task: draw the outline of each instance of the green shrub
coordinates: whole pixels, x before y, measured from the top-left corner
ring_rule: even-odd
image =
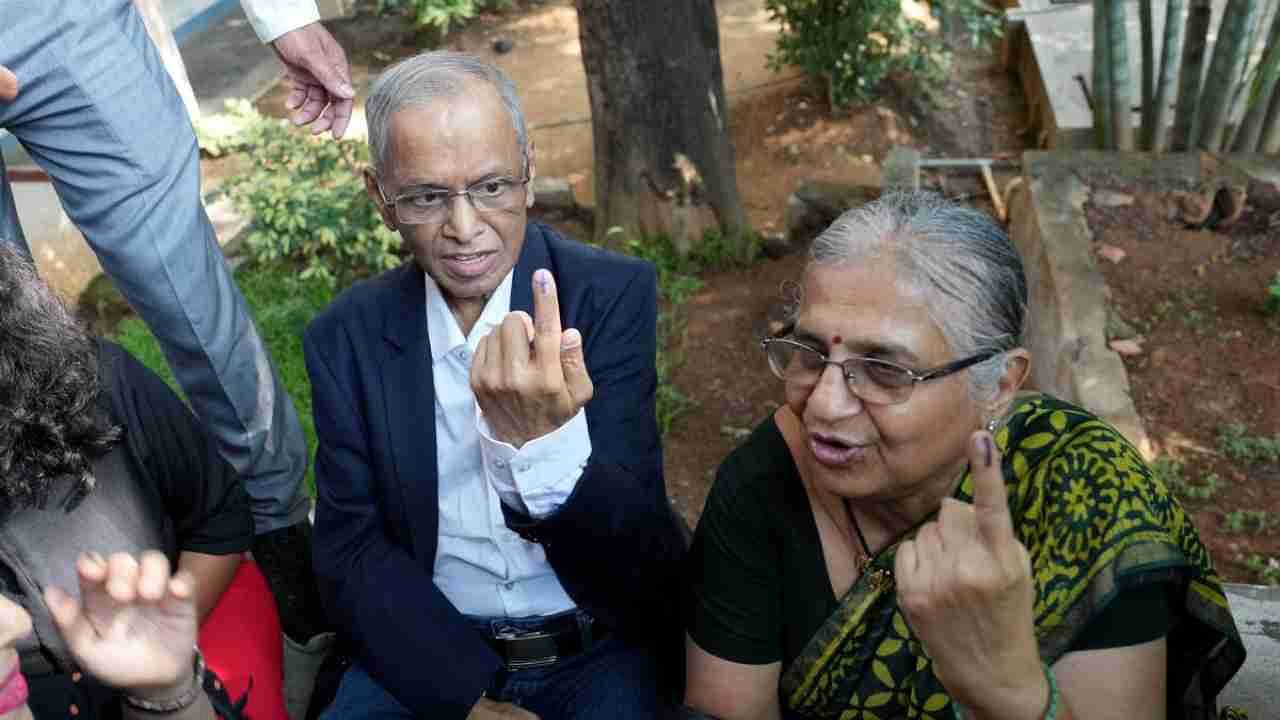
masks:
[[[423,28],[434,28],[442,34],[448,32],[452,27],[461,25],[481,11],[490,8],[506,8],[511,6],[513,0],[379,0],[378,7],[380,13],[403,11],[411,13],[417,26]]]
[[[1267,296],[1264,307],[1267,312],[1271,314],[1280,314],[1280,272],[1277,273],[1271,283],[1267,288]]]
[[[1218,427],[1218,449],[1229,458],[1251,464],[1267,462],[1280,462],[1280,435],[1270,437],[1249,435],[1247,426],[1239,423],[1229,423]]]
[[[1259,581],[1268,586],[1275,586],[1280,585],[1280,560],[1274,557],[1266,557],[1256,554],[1250,554],[1244,561],[1245,566],[1252,572]]]
[[[228,181],[227,187],[234,204],[253,219],[245,244],[245,254],[252,263],[262,265],[280,261],[300,267],[303,280],[317,279],[333,287],[394,267],[400,262],[400,236],[386,228],[373,202],[366,195],[360,169],[367,161],[367,148],[363,142],[315,137],[283,120],[266,120],[250,108],[241,110],[241,131],[220,141],[219,148],[246,153],[255,162],[251,170]]]
[[[901,0],[766,0],[765,7],[782,26],[777,49],[770,57],[770,66],[776,70],[787,64],[799,67],[809,76],[824,83],[832,107],[873,100],[882,81],[892,73],[905,72],[914,78],[926,92],[938,89],[947,78],[951,55],[946,41],[920,20],[910,18],[903,12]],[[969,31],[975,44],[983,43],[1000,31],[999,19],[982,0],[950,0],[941,14],[950,28]],[[934,6],[943,7],[940,0]]]

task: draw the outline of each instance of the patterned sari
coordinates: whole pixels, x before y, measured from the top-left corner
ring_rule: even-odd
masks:
[[[1120,590],[1155,582],[1171,582],[1171,627],[1168,636],[1169,718],[1213,718],[1215,696],[1244,661],[1245,651],[1213,565],[1185,511],[1162,483],[1154,478],[1138,453],[1116,430],[1084,410],[1048,396],[1035,395],[1021,400],[996,438],[1003,457],[1016,535],[1029,549],[1036,586],[1035,627],[1042,659],[1051,664],[1065,654],[1086,626]],[[880,552],[781,678],[781,695],[790,716],[852,720],[887,720],[891,718],[952,719],[952,700],[932,672],[931,662],[900,611],[891,577],[896,546],[913,531]],[[967,471],[954,496],[972,501],[972,481]]]

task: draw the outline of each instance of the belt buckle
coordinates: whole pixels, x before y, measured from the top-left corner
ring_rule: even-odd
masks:
[[[511,626],[501,626],[494,634],[495,639],[514,642],[525,640],[535,640],[553,637],[551,633],[540,631],[528,631],[520,630]],[[547,667],[553,665],[559,661],[559,656],[554,654],[543,658],[531,659],[508,659],[504,658],[506,669],[510,671],[514,671]]]

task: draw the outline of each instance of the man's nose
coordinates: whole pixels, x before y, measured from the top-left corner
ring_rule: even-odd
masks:
[[[477,237],[483,229],[472,201],[468,194],[462,193],[448,199],[448,217],[445,225],[449,235],[460,242],[469,242]]]

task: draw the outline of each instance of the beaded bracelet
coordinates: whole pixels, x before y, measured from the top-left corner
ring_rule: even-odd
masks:
[[[124,701],[132,708],[146,712],[162,714],[173,713],[183,710],[192,705],[204,690],[205,662],[200,650],[197,646],[194,653],[192,684],[188,689],[175,698],[158,701],[151,701],[124,694]]]
[[[1041,720],[1056,720],[1060,699],[1060,695],[1054,674],[1050,666],[1046,662],[1042,664],[1049,687],[1049,698],[1047,707]],[[955,720],[963,720],[961,705],[953,700],[952,703],[953,714]]]

